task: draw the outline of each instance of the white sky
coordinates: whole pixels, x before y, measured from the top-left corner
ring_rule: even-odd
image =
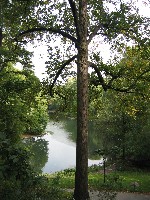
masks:
[[[34,71],[35,71],[35,75],[40,78],[41,81],[42,79],[42,78],[46,77],[45,68],[45,61],[49,60],[47,58],[48,54],[47,53],[47,49],[46,44],[39,44],[41,45],[33,49],[33,46],[28,46],[28,50],[34,52],[34,55],[32,59],[33,65],[35,66]],[[139,8],[139,13],[143,16],[150,17],[150,0],[137,0],[137,4]],[[111,55],[110,49],[109,51],[110,46],[107,44],[102,43],[100,46],[102,50],[101,55],[102,56],[104,60],[102,61],[106,62],[108,61]],[[17,65],[17,68],[21,68],[21,66],[19,65]]]

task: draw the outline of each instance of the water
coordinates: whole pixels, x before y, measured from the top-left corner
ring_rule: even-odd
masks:
[[[66,121],[64,122],[49,122],[46,129],[46,133],[43,137],[39,137],[34,140],[34,147],[33,149],[36,159],[34,157],[32,162],[37,166],[35,167],[39,170],[42,169],[43,173],[52,173],[66,169],[75,167],[76,163],[76,146],[74,133],[76,132],[75,127],[75,121],[71,121],[68,127],[68,122]],[[94,164],[98,165],[98,164],[102,163],[102,159],[97,158],[99,159],[98,160],[94,159],[88,159],[88,164],[89,166]],[[71,123],[74,131],[70,132],[70,125]]]

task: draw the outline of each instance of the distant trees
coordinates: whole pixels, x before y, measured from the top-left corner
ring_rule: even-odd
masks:
[[[149,122],[150,112],[149,107],[150,103],[149,98],[150,81],[149,78],[150,74],[150,70],[149,66],[150,64],[148,56],[149,46],[146,44],[144,48],[136,47],[132,48],[128,48],[121,61],[117,64],[116,68],[121,67],[122,75],[120,73],[120,78],[115,81],[115,87],[122,88],[131,87],[129,91],[120,92],[114,91],[104,92],[102,95],[97,92],[101,89],[99,88],[95,88],[95,94],[100,101],[101,109],[97,110],[93,108],[98,104],[99,100],[95,100],[95,102],[92,106],[96,116],[98,117],[99,124],[100,134],[103,139],[103,144],[108,151],[112,147],[117,147],[116,156],[123,160],[129,160],[135,163],[142,163],[142,160],[149,160],[149,151],[147,151],[149,144],[149,133],[148,129],[150,125]],[[140,72],[143,71],[143,73]]]
[[[108,93],[103,95],[102,101],[105,102],[105,112],[102,110],[97,111],[97,117],[95,125],[99,131],[99,137],[101,137],[102,142],[102,146],[108,153],[111,159],[115,162],[119,161],[132,163],[136,165],[142,163],[143,160],[149,161],[149,153],[148,148],[150,140],[149,139],[149,133],[148,129],[150,125],[149,122],[150,117],[149,106],[149,102],[142,100],[139,96],[139,98],[132,94],[118,94],[115,92],[106,92]],[[147,162],[143,162],[143,168]]]
[[[61,114],[64,116],[76,117],[77,111],[77,86],[77,82],[76,78],[71,78],[64,84],[60,85],[56,85],[54,88],[55,92],[52,98],[50,95],[48,103],[49,105],[49,112],[55,113],[55,116],[51,116],[54,117],[54,118],[60,116]]]

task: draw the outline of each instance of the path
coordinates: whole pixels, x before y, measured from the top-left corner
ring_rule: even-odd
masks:
[[[117,196],[116,200],[150,200],[150,194],[146,194],[132,193],[123,193],[119,192],[117,195]],[[90,200],[101,200],[99,196],[98,197],[99,193],[98,191],[93,191],[95,192],[90,192]],[[102,199],[104,200],[104,198]]]

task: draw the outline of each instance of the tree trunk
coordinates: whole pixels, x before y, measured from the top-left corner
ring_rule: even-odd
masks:
[[[89,198],[88,187],[88,112],[87,114],[88,106],[88,54],[87,33],[87,7],[86,0],[80,0],[79,9],[79,34],[78,49],[78,53],[77,74],[77,131],[76,162],[75,184],[75,188],[74,195],[75,200],[85,200]]]

